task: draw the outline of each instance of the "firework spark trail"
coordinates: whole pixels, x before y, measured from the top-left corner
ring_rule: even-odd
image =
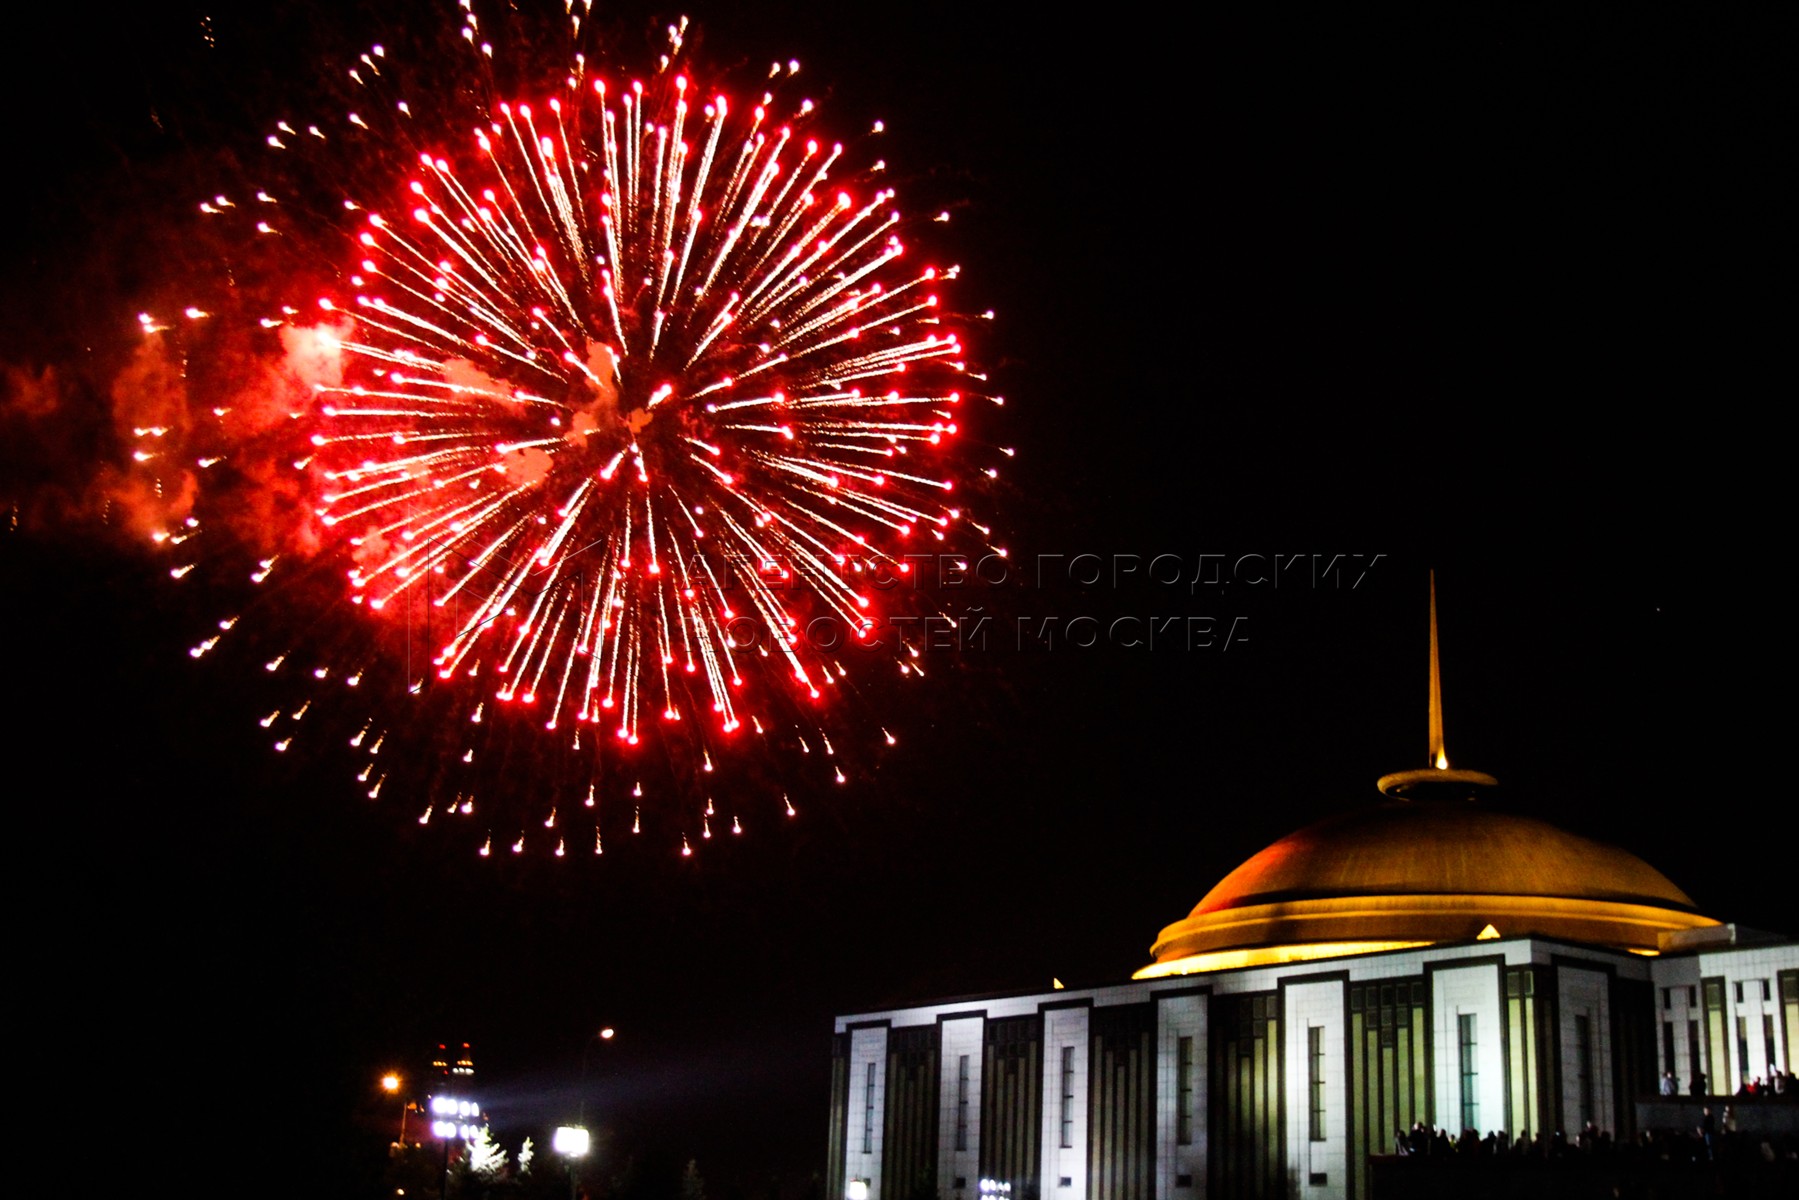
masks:
[[[350,602],[374,610],[455,603],[461,615],[432,650],[438,680],[487,680],[462,709],[477,726],[489,705],[538,707],[542,729],[604,725],[612,738],[636,746],[649,716],[680,723],[701,712],[710,731],[693,741],[705,763],[749,715],[758,734],[772,715],[765,690],[748,699],[740,659],[811,707],[846,673],[834,651],[804,633],[823,616],[854,640],[868,639],[882,613],[861,577],[875,566],[901,567],[916,531],[989,540],[956,506],[958,410],[971,389],[961,335],[935,292],[957,272],[911,267],[893,191],[867,184],[883,161],[838,185],[855,153],[796,129],[815,120],[810,100],[777,117],[773,92],[753,104],[690,100],[701,92],[675,63],[685,23],[670,29],[671,52],[648,80],[608,81],[579,55],[560,96],[495,104],[463,142],[422,153],[387,205],[343,202],[358,222],[347,289],[318,297],[317,343],[337,364],[304,415],[316,520],[355,560],[346,573]],[[351,78],[374,91],[388,84],[377,46]],[[304,327],[304,314],[288,307],[262,327]],[[464,39],[490,56],[465,3]],[[283,121],[269,146],[287,152],[294,130]],[[214,217],[238,208],[222,195],[201,208]],[[586,6],[570,6],[576,32]]]

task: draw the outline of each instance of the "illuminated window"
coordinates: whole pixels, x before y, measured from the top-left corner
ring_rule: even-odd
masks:
[[[1779,978],[1779,990],[1784,1028],[1783,1033],[1785,1048],[1785,1069],[1790,1073],[1794,1067],[1794,1046],[1799,1043],[1799,971],[1793,972],[1782,972]]]
[[[1177,1143],[1181,1145],[1192,1144],[1193,1037],[1180,1037],[1177,1043]]]
[[[969,1109],[970,1099],[970,1055],[960,1055],[958,1062],[955,1149],[959,1151],[967,1151],[968,1146]]]
[[[1061,1050],[1061,1133],[1060,1144],[1062,1148],[1073,1148],[1074,1098],[1074,1046],[1064,1046]]]
[[[1308,1030],[1308,1078],[1310,1097],[1310,1111],[1309,1140],[1314,1141],[1326,1141],[1324,1063],[1324,1029],[1320,1026],[1310,1026]]]
[[[1458,1018],[1458,1041],[1460,1065],[1460,1096],[1461,1122],[1464,1129],[1478,1130],[1480,1126],[1478,1098],[1477,1037],[1477,1014],[1460,1014]]]
[[[874,1101],[876,1070],[876,1064],[871,1062],[867,1064],[865,1082],[865,1113],[862,1150],[865,1153],[872,1153],[872,1136],[874,1124]]]

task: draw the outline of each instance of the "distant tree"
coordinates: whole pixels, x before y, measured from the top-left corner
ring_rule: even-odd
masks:
[[[505,1173],[509,1157],[507,1151],[493,1140],[491,1133],[487,1127],[481,1126],[474,1138],[470,1139],[468,1147],[468,1171],[479,1180],[490,1183],[501,1178]]]
[[[645,1171],[636,1154],[628,1153],[623,1156],[623,1161],[611,1170],[601,1193],[610,1200],[642,1200],[651,1193],[651,1182],[655,1173]],[[663,1192],[656,1200],[666,1200],[667,1193]]]
[[[681,1200],[705,1200],[705,1186],[697,1165],[697,1160],[690,1160],[683,1173],[681,1185]]]
[[[572,1166],[578,1179],[580,1163],[571,1164],[568,1159],[556,1154],[538,1154],[528,1139],[526,1146],[531,1152],[522,1147],[518,1156],[518,1179],[521,1195],[532,1200],[567,1200],[571,1196],[570,1175]],[[585,1194],[585,1189],[577,1186],[575,1195]]]

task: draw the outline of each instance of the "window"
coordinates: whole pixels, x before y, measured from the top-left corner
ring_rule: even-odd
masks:
[[[1309,1026],[1308,1031],[1308,1076],[1310,1103],[1309,1141],[1326,1141],[1324,1063],[1324,1029],[1320,1026]]]
[[[866,1066],[865,1087],[865,1107],[862,1152],[872,1153],[872,1138],[874,1122],[874,1101],[876,1070],[876,1063],[870,1062]]]
[[[1663,1006],[1665,1010],[1671,1009],[1673,1005],[1672,1002],[1672,988],[1664,987],[1662,991]]]
[[[1795,1045],[1799,1043],[1799,971],[1782,971],[1778,977],[1778,989],[1781,1008],[1781,1032],[1784,1045],[1784,1069],[1790,1073],[1795,1065]]]
[[[1177,1145],[1191,1145],[1193,1140],[1192,1118],[1193,1062],[1193,1039],[1189,1036],[1179,1038],[1177,1044]]]
[[[1749,1055],[1747,1037],[1747,1021],[1745,1017],[1739,1015],[1736,1019],[1736,1034],[1738,1049],[1739,1080],[1747,1080],[1749,1076]]]
[[[1477,1014],[1459,1014],[1458,1019],[1458,1042],[1460,1065],[1460,1096],[1461,1124],[1464,1129],[1476,1130],[1480,1129],[1478,1095],[1477,1039]]]
[[[1061,1130],[1060,1147],[1073,1148],[1074,1102],[1074,1047],[1070,1045],[1061,1048],[1061,1113],[1060,1124]]]
[[[1761,999],[1765,1002],[1772,1000],[1772,982],[1766,979],[1760,980],[1761,992]]]
[[[970,1055],[961,1055],[958,1060],[955,1150],[965,1151],[969,1148],[968,1141],[970,1090]]]
[[[1675,1047],[1674,1022],[1664,1022],[1662,1036],[1662,1051],[1663,1071],[1670,1072],[1676,1071],[1675,1058]]]
[[[1736,981],[1734,984],[1734,1002],[1739,1005],[1744,1004],[1744,985],[1742,981]]]
[[[1593,1099],[1593,1076],[1591,1018],[1585,1014],[1576,1014],[1574,1018],[1578,1103],[1579,1107],[1578,1118],[1583,1125],[1596,1120]]]
[[[1731,1031],[1726,1011],[1728,993],[1724,979],[1702,980],[1701,989],[1705,1023],[1703,1031],[1707,1042],[1706,1059],[1710,1074],[1707,1085],[1712,1095],[1727,1095],[1733,1090],[1729,1082],[1732,1068]]]
[[[1687,986],[1687,1003],[1689,1007],[1697,1007],[1697,990],[1696,986]]]
[[[1768,1077],[1773,1075],[1777,1066],[1775,1035],[1775,1023],[1772,1015],[1764,1015],[1762,1019],[1764,1046],[1764,1055]]]

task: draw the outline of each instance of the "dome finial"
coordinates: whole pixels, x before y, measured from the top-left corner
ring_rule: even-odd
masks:
[[[1429,575],[1429,765],[1440,770],[1448,769],[1449,765],[1446,753],[1443,733],[1434,570]]]
[[[1376,782],[1381,793],[1400,799],[1467,799],[1472,797],[1473,789],[1494,786],[1498,781],[1483,772],[1451,769],[1446,753],[1443,733],[1434,571],[1429,573],[1429,762],[1425,768],[1398,772],[1383,776]]]

